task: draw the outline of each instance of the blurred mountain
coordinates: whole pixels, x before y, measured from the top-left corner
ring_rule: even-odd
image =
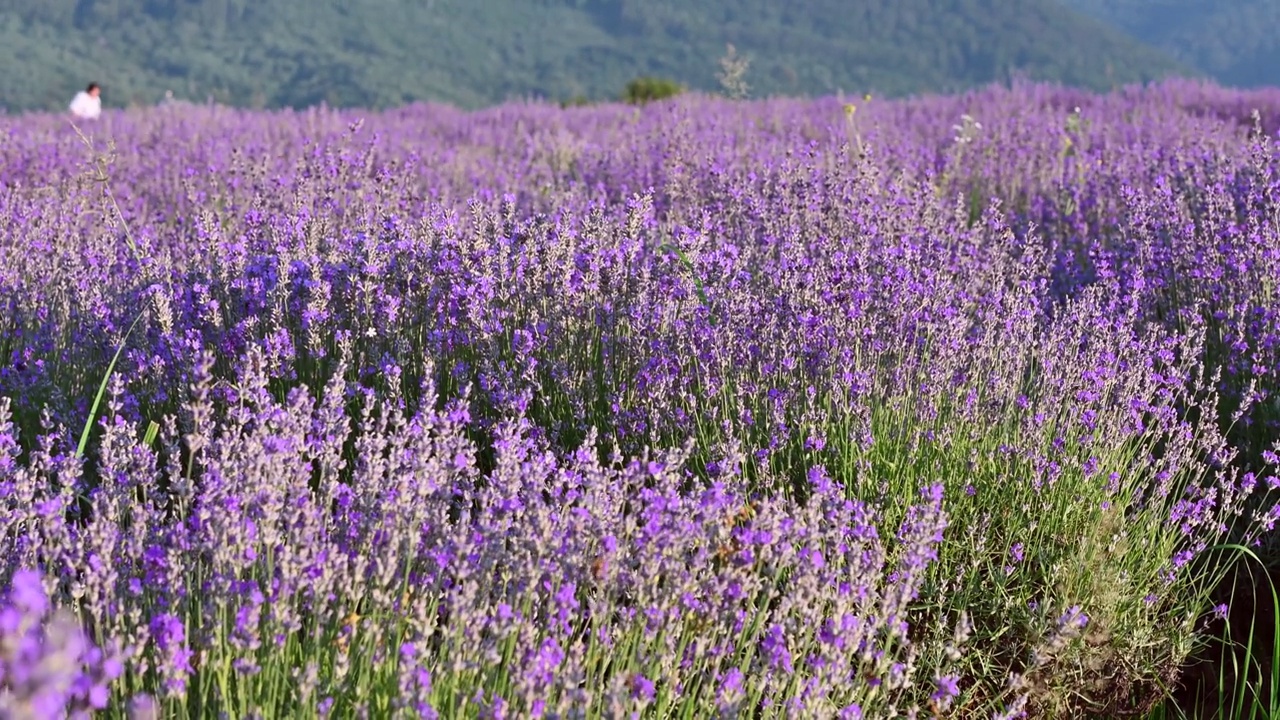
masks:
[[[1280,0],[1062,0],[1071,8],[1113,25],[1143,42],[1162,49],[1169,55],[1225,84],[1243,86],[1280,85]]]
[[[755,95],[857,93],[893,95],[956,90],[1020,75],[1092,88],[1153,79],[1183,70],[1171,57],[1050,0],[460,0],[0,0],[0,106],[10,109],[59,109],[90,79],[105,85],[105,104],[154,103],[170,89],[180,98],[256,106],[330,105],[379,107],[432,99],[471,108],[518,97],[616,99],[629,79],[647,75],[671,78],[694,89],[716,90],[718,62],[730,42],[752,63],[746,78]]]

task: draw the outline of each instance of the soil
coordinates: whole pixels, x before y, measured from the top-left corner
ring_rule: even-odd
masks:
[[[1219,705],[1231,707],[1241,679],[1247,681],[1245,708],[1256,702],[1270,708],[1272,691],[1269,682],[1258,682],[1271,674],[1276,640],[1276,610],[1272,588],[1280,588],[1280,567],[1263,569],[1249,562],[1224,581],[1214,596],[1214,603],[1228,603],[1226,619],[1214,616],[1202,633],[1211,639],[1185,663],[1179,674],[1180,679],[1172,703],[1192,718],[1217,718]],[[1246,654],[1246,646],[1252,636],[1252,660]],[[1220,688],[1232,696],[1225,698]]]

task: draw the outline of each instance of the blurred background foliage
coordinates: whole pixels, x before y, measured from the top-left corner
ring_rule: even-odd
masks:
[[[1247,86],[1280,85],[1280,3],[1273,0],[1064,0],[1071,7],[1115,26],[1186,64],[1198,68],[1224,84]]]
[[[60,110],[88,80],[104,83],[107,105],[152,104],[170,90],[177,98],[258,107],[313,105],[387,107],[425,99],[475,107],[522,97],[556,101],[617,99],[629,81],[641,77],[666,77],[692,90],[716,90],[717,60],[731,42],[750,60],[753,95],[863,93],[890,95],[953,91],[1019,75],[1097,89],[1194,71],[1160,52],[1050,0],[803,0],[783,3],[769,0],[389,0],[0,0],[0,106],[10,111],[33,109]]]

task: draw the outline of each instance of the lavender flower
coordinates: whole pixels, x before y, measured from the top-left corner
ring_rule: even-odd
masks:
[[[0,609],[0,714],[15,718],[43,718],[63,716],[87,717],[90,711],[106,709],[110,697],[109,684],[122,674],[123,667],[119,659],[97,647],[86,637],[78,622],[67,613],[53,609],[46,595],[40,573],[24,569],[13,573],[7,597]]]

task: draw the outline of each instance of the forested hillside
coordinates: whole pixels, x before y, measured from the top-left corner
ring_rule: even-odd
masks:
[[[324,101],[334,105],[386,106],[426,98],[472,107],[526,95],[555,99],[616,97],[627,81],[643,74],[668,77],[697,89],[715,89],[717,61],[730,41],[753,62],[747,79],[757,94],[904,93],[951,90],[1008,78],[1015,73],[1093,88],[1149,79],[1180,70],[1171,59],[1047,0],[765,0],[405,0],[0,0],[0,104],[10,109],[59,108],[89,78],[106,85],[106,104],[153,103],[168,90],[183,98],[259,106],[304,106]]]
[[[1275,0],[1064,0],[1073,8],[1109,23],[1139,39],[1164,50],[1184,63],[1198,69],[1224,83],[1243,86],[1280,85],[1280,3]]]

